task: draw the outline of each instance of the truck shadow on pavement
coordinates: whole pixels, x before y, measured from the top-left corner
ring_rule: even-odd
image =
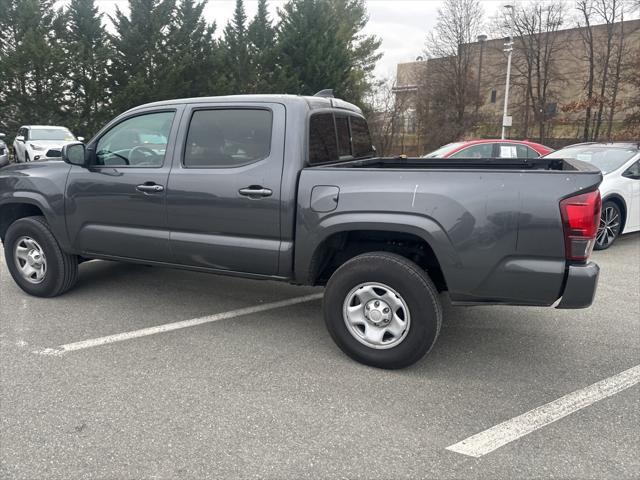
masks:
[[[443,326],[438,341],[429,355],[415,365],[395,374],[436,378],[440,376],[456,375],[460,378],[476,379],[484,375],[504,377],[506,382],[515,375],[538,374],[541,370],[566,361],[568,352],[562,335],[553,328],[558,311],[550,308],[520,307],[455,307],[445,304]],[[220,312],[221,304],[233,303],[230,309],[304,295],[320,289],[302,288],[276,282],[251,280],[133,264],[102,261],[93,261],[82,265],[78,286],[62,298],[72,297],[76,300],[93,297],[97,294],[107,301],[111,297],[125,309],[146,304],[180,302],[193,317]],[[290,346],[302,340],[305,346],[337,366],[352,368],[354,363],[333,344],[325,328],[319,301],[306,304],[272,311],[265,318],[224,321],[226,330],[254,328],[257,321],[260,329],[286,331],[286,335],[267,335],[268,341],[281,344],[269,346],[281,351],[285,362],[293,362],[296,358],[286,359],[288,350],[294,358],[301,351]],[[220,324],[206,328],[214,335]],[[169,318],[158,323],[176,321]]]

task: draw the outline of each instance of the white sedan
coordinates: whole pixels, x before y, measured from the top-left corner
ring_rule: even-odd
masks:
[[[571,158],[591,163],[599,168],[603,174],[603,181],[599,187],[603,203],[600,224],[596,240],[595,249],[602,250],[611,246],[619,235],[640,230],[640,142],[632,143],[586,143],[569,146],[545,156],[545,158]]]
[[[20,127],[13,143],[16,162],[24,162],[52,158],[59,158],[62,147],[69,143],[77,141],[82,141],[82,137],[76,138],[66,127],[56,126],[47,126],[33,125]]]

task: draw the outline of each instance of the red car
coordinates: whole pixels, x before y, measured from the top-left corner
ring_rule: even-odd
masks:
[[[528,141],[489,139],[482,139],[480,140],[473,140],[450,143],[434,151],[423,156],[423,158],[536,158],[545,155],[555,150],[541,144]]]

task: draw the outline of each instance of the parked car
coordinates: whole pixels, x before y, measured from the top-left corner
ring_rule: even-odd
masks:
[[[450,143],[430,153],[423,156],[423,158],[520,158],[524,159],[529,158],[536,158],[548,154],[554,150],[541,144],[528,141],[488,139],[480,139]]]
[[[81,137],[76,138],[66,127],[54,126],[30,125],[32,126],[21,126],[13,143],[15,159],[16,162],[26,162],[34,160],[38,160],[55,158],[59,159],[61,150],[63,146],[69,143],[84,139]]]
[[[459,161],[438,159],[376,158],[366,122],[359,107],[334,98],[275,95],[250,95],[161,101],[131,109],[110,122],[86,145],[76,142],[63,146],[61,163],[52,161],[8,166],[0,172],[0,232],[8,268],[15,282],[28,294],[53,298],[75,285],[81,259],[105,259],[309,285],[326,285],[323,306],[327,329],[340,348],[356,360],[376,367],[399,368],[415,363],[432,348],[440,330],[443,312],[439,293],[446,292],[453,304],[557,305],[557,308],[584,308],[592,303],[600,268],[588,260],[599,225],[601,171],[586,162],[551,159]]]
[[[633,143],[626,142],[604,143],[585,143],[569,146],[544,157],[551,158],[575,159],[593,164],[602,171],[604,178],[599,188],[603,203],[600,223],[595,248],[601,250],[608,248],[615,242],[619,235],[640,230],[640,141]]]
[[[0,133],[0,168],[1,168],[8,165],[9,163],[9,151],[7,146],[5,142],[4,141],[5,135],[4,133]]]

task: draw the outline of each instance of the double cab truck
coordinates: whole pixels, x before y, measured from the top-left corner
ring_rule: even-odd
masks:
[[[365,364],[383,368],[401,368],[420,360],[434,345],[442,323],[442,299],[461,305],[498,304],[584,308],[592,303],[600,269],[588,259],[594,244],[600,213],[600,170],[581,161],[557,159],[495,159],[381,158],[375,154],[366,121],[358,107],[336,98],[277,95],[257,95],[183,99],[158,102],[133,108],[109,122],[87,145],[77,142],[64,146],[61,159],[17,164],[0,170],[0,232],[8,269],[19,287],[34,296],[53,297],[70,290],[78,279],[78,264],[96,258],[324,287],[323,312],[330,335],[346,354]]]

